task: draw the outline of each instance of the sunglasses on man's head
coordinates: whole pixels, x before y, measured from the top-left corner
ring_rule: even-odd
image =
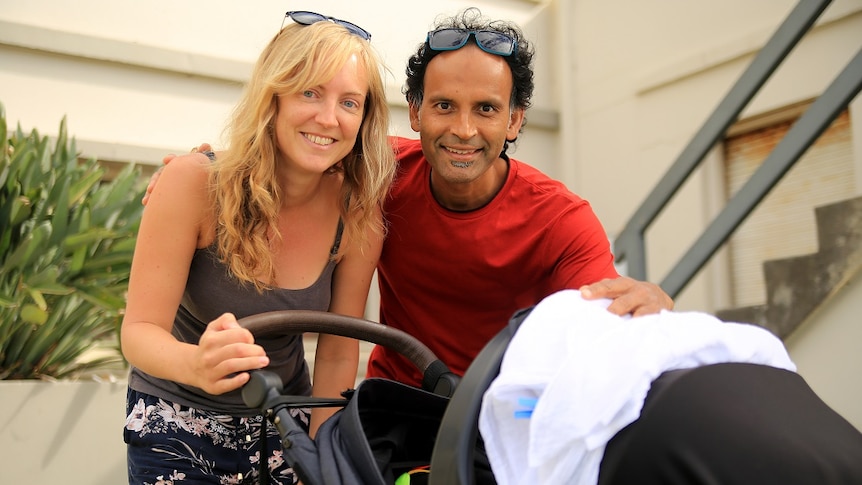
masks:
[[[513,55],[516,51],[517,45],[514,38],[505,33],[489,30],[471,30],[456,28],[445,28],[429,32],[426,41],[431,49],[437,51],[445,51],[461,49],[467,43],[471,35],[475,38],[477,45],[484,51],[494,55],[507,56]]]
[[[344,27],[352,33],[366,40],[370,40],[371,34],[362,28],[350,22],[308,11],[287,11],[284,18],[290,18],[295,22],[302,25],[310,25],[322,21],[328,21]]]

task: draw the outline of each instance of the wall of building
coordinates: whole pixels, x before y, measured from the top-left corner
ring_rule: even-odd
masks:
[[[0,11],[0,100],[5,106],[8,118],[46,134],[56,133],[60,119],[65,115],[86,156],[158,164],[166,152],[183,151],[204,140],[219,144],[224,124],[261,49],[280,28],[286,8],[284,1],[264,0],[242,4],[226,0],[213,1],[195,0],[176,2],[161,0],[146,3],[91,0],[71,3],[46,0],[7,2]],[[290,2],[290,9],[307,9],[347,19],[368,29],[389,71],[389,99],[395,109],[393,133],[411,136],[401,91],[407,57],[425,36],[436,15],[455,12],[467,3],[447,0],[410,6],[409,11],[398,11],[398,3],[376,0],[359,3],[341,0]],[[537,7],[535,1],[489,2],[472,2],[488,15],[525,21]]]
[[[612,237],[618,233],[778,27],[797,4],[796,0],[700,2],[682,0],[628,1],[560,0],[552,3],[557,65],[555,77],[560,107],[560,151],[569,159],[559,169],[568,186],[589,200]],[[858,409],[862,393],[856,377],[862,368],[858,358],[859,311],[858,282],[851,282],[788,340],[788,348],[802,375],[823,399],[862,430]],[[813,29],[801,41],[739,118],[744,121],[818,97],[862,46],[862,3],[855,0],[832,1]],[[705,165],[696,172],[646,234],[648,279],[659,283],[726,203],[721,149],[711,151]],[[713,312],[727,307],[730,300],[725,255],[723,250],[676,298],[676,309]],[[862,193],[862,101],[858,95],[849,108],[853,154],[855,194]]]
[[[862,355],[859,351],[859,346],[862,341],[862,326],[859,321],[860,303],[862,299],[862,283],[860,275],[855,276],[838,290],[831,300],[814,314],[795,332],[786,339],[785,343],[798,371],[821,398],[862,432],[862,383],[858,377],[862,368]]]
[[[590,200],[612,237],[620,232],[630,217],[743,72],[758,51],[797,4],[795,0],[702,2],[678,0],[597,2],[596,1],[553,1],[556,45],[562,46],[555,79],[559,81],[561,130],[560,151],[575,161],[562,166],[563,178],[572,189]],[[862,2],[838,0],[829,6],[813,31],[806,36],[743,113],[742,120],[819,96],[862,45]],[[699,235],[724,203],[720,150],[710,155],[710,162],[697,171],[647,233],[648,279],[659,282]],[[677,299],[677,308],[717,311],[727,303],[727,280],[722,278],[721,257],[695,279]],[[862,188],[858,182],[862,168],[862,151],[855,151],[857,194]],[[852,128],[856,145],[862,137],[862,124],[855,123]],[[851,107],[851,116],[861,108],[858,98]]]

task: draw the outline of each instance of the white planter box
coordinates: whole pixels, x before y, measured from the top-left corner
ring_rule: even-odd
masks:
[[[62,381],[61,382],[14,381],[0,381],[0,484],[43,485],[62,483],[68,485],[114,485],[127,483],[125,448],[122,432],[125,419],[126,382]]]

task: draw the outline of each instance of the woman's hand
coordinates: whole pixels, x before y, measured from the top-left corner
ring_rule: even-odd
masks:
[[[233,314],[226,313],[209,323],[205,331],[201,336],[194,357],[193,369],[196,377],[196,385],[208,393],[216,395],[225,393],[241,387],[250,379],[248,371],[266,367],[269,363],[269,359],[261,346],[254,343],[254,338],[250,331],[240,326]]]

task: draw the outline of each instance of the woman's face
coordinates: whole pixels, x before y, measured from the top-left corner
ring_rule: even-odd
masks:
[[[279,160],[292,168],[315,173],[322,173],[343,159],[352,150],[358,135],[366,105],[369,82],[366,70],[355,55],[350,57],[338,73],[329,81],[317,86],[310,86],[298,93],[278,96],[278,113],[275,121]]]

